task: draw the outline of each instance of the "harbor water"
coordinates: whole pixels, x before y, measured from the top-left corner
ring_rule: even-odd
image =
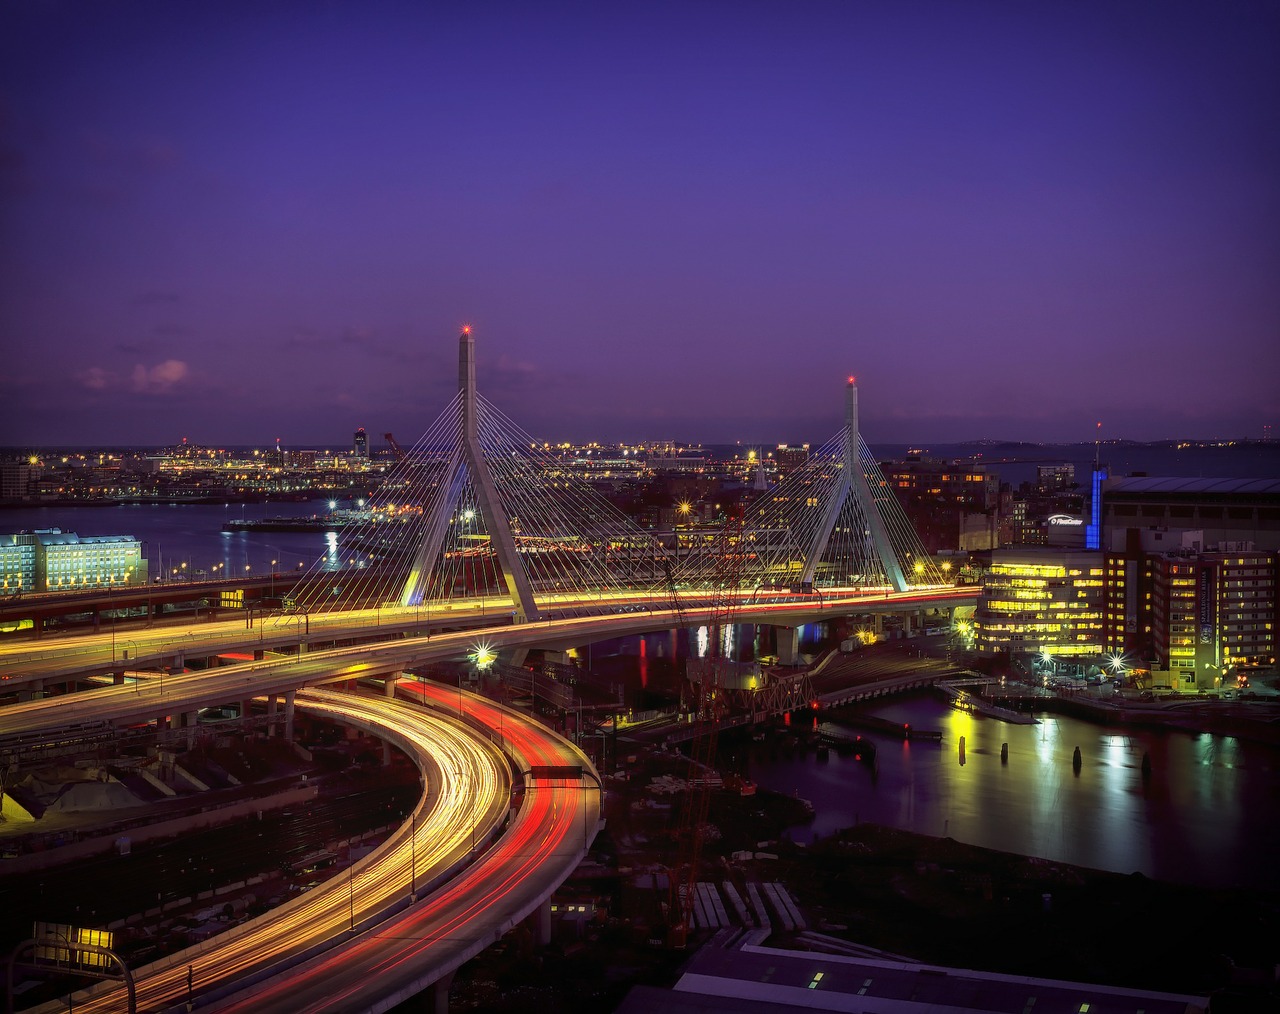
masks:
[[[942,742],[900,741],[878,733],[860,733],[877,746],[875,765],[832,751],[824,761],[813,751],[751,742],[748,774],[764,788],[810,800],[815,810],[813,823],[791,829],[793,839],[804,842],[865,821],[990,848],[1100,869],[1213,887],[1254,887],[1280,891],[1280,818],[1280,751],[1273,747],[1221,736],[1149,729],[1119,729],[1047,714],[1036,725],[1016,725],[962,711],[926,693],[886,701],[864,713],[942,733]],[[858,735],[857,726],[841,724],[837,712],[833,730]],[[1143,777],[1143,754],[1150,756],[1150,776]],[[1078,747],[1081,761],[1077,772],[1072,760]],[[1008,743],[1007,762],[1001,762],[1002,745]]]

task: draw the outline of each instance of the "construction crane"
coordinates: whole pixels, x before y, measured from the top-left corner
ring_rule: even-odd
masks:
[[[399,462],[405,457],[405,453],[398,443],[395,439],[392,433],[388,432],[384,434],[384,439],[392,450],[395,461]]]
[[[688,659],[686,673],[692,686],[693,720],[698,726],[690,747],[688,785],[678,836],[679,858],[671,879],[670,929],[669,942],[676,947],[685,947],[691,926],[702,850],[706,835],[712,785],[710,776],[715,769],[719,725],[725,702],[721,689],[723,671],[734,668],[734,659],[724,657],[725,630],[731,626],[736,610],[741,571],[742,514],[738,512],[728,519],[713,545],[714,560],[712,598],[709,621],[710,635],[706,658],[696,667]],[[684,621],[677,591],[668,566],[667,575],[677,614]]]

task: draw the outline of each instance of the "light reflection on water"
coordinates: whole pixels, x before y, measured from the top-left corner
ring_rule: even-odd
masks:
[[[881,717],[943,732],[942,743],[900,742],[882,734],[861,732],[879,746],[875,769],[833,751],[826,762],[812,754],[772,755],[757,748],[751,756],[750,776],[764,787],[809,799],[817,811],[812,824],[792,831],[797,841],[825,835],[863,820],[1003,850],[1116,871],[1217,886],[1255,886],[1280,890],[1280,823],[1274,817],[1280,790],[1280,752],[1272,748],[1209,735],[1106,728],[1064,717],[1044,716],[1039,725],[1019,726],[959,711],[936,699],[918,697],[885,703],[871,712]],[[1151,757],[1152,777],[1142,778],[1143,752]],[[1082,761],[1078,774],[1071,763],[1078,745]],[[1009,743],[1008,763],[1001,763],[1001,743]],[[964,763],[960,759],[959,737],[965,737]]]

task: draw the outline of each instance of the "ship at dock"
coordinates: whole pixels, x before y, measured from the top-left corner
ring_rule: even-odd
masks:
[[[261,519],[229,519],[223,523],[222,530],[226,532],[248,531],[253,532],[292,532],[296,533],[337,532],[366,523],[371,519],[368,511],[339,510],[323,514],[288,517],[280,516]]]

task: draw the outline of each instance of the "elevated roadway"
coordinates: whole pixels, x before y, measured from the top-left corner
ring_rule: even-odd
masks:
[[[512,607],[476,598],[413,608],[386,606],[331,613],[297,613],[148,627],[32,640],[17,640],[0,643],[0,693],[16,693],[51,685],[164,665],[180,658],[211,657],[230,652],[265,654],[325,643],[404,639],[419,643],[434,630],[462,628],[504,647],[564,647],[631,634],[709,622],[712,604],[705,595],[680,594],[681,610],[673,609],[671,596],[654,593],[607,596],[562,595],[538,600],[547,620],[511,627]],[[740,593],[734,621],[791,626],[844,615],[974,605],[976,586],[914,590],[901,593],[847,589],[795,595],[759,590]]]
[[[250,1012],[275,1009],[302,1012],[386,1011],[438,982],[445,991],[452,972],[493,943],[538,909],[581,861],[599,826],[602,802],[598,777],[586,757],[565,741],[546,733],[540,726],[497,704],[467,697],[467,716],[501,732],[523,779],[523,801],[503,836],[478,860],[431,895],[333,953],[287,969],[266,983],[247,988],[210,1007],[216,1011]],[[456,699],[456,689],[427,684],[427,703],[448,710]],[[567,777],[568,771],[581,769],[582,777]]]
[[[139,1010],[165,1010],[187,1000],[189,968],[193,993],[202,1009],[382,1010],[442,979],[545,901],[582,857],[599,825],[599,783],[589,762],[575,747],[522,715],[456,689],[418,686],[428,709],[395,700],[313,690],[299,698],[303,707],[365,728],[402,746],[420,767],[428,790],[409,820],[384,845],[347,873],[245,925],[136,971]],[[106,1012],[124,1009],[124,987],[111,982],[77,994],[76,1010]],[[370,977],[368,962],[384,962],[396,942],[393,965]],[[525,801],[505,830],[513,787]],[[555,781],[539,781],[530,774],[549,769],[564,775]],[[36,1009],[51,1012],[64,1009],[61,1002]],[[264,1006],[266,994],[278,998]]]
[[[579,750],[525,717],[456,688],[431,687],[426,702],[495,732],[524,784],[524,806],[495,846],[460,874],[457,867],[500,820],[499,761],[491,747],[484,761],[484,735],[474,737],[481,754],[422,714],[390,699],[373,700],[313,690],[301,694],[299,704],[363,725],[406,746],[426,773],[435,765],[438,788],[387,845],[350,874],[345,887],[340,881],[210,943],[207,947],[141,970],[139,988],[144,1009],[162,1008],[183,998],[188,965],[200,990],[214,996],[253,982],[252,995],[235,994],[216,1001],[229,1010],[251,1010],[276,1001],[292,1010],[384,1010],[444,978],[530,913],[568,876],[593,838],[601,812],[597,776]],[[39,739],[97,723],[126,724],[266,695],[288,695],[320,684],[372,677],[393,683],[406,666],[457,656],[475,645],[478,634],[494,648],[575,643],[712,620],[711,604],[675,610],[658,599],[628,603],[625,611],[390,640],[173,675],[147,686],[114,686],[0,708],[0,755],[17,759]],[[856,610],[942,607],[964,601],[973,594],[966,589],[936,589],[922,592],[741,603],[737,621],[793,624]],[[457,872],[427,898],[396,913],[394,897],[405,890],[407,842],[409,881],[441,879]],[[105,984],[79,1006],[102,1011],[119,1009],[121,999]],[[155,631],[191,651],[207,624],[186,630]],[[359,935],[360,928],[390,915],[391,921]],[[448,790],[441,771],[454,771]],[[212,633],[232,641],[229,631]]]

